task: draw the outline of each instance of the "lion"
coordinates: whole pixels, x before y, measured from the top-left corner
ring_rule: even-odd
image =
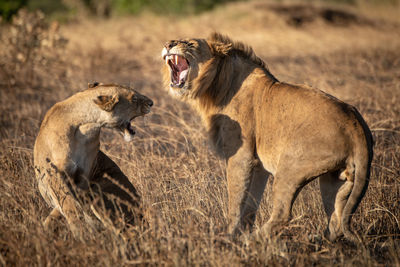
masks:
[[[234,237],[247,230],[251,230],[270,173],[274,178],[272,189],[272,212],[268,221],[261,227],[260,232],[269,237],[276,233],[280,226],[287,223],[291,214],[292,205],[301,188],[318,177],[325,211],[328,217],[328,226],[325,232],[327,238],[332,241],[343,235],[350,241],[359,240],[350,228],[350,220],[366,191],[369,181],[373,142],[371,133],[366,123],[358,111],[353,107],[324,92],[308,87],[280,82],[271,74],[263,60],[256,56],[251,47],[214,32],[207,40],[198,38],[168,41],[162,49],[162,56],[165,61],[164,72],[166,86],[172,94],[192,105],[200,114],[217,153],[227,162],[228,208],[229,223],[228,230]]]
[[[85,221],[94,226],[99,226],[92,218],[96,217],[107,227],[111,226],[116,230],[126,225],[133,225],[135,220],[142,220],[143,216],[140,207],[140,196],[128,178],[110,158],[100,150],[100,128],[114,128],[121,132],[124,136],[125,141],[131,141],[136,132],[130,123],[134,118],[147,114],[153,104],[152,100],[128,87],[112,84],[101,84],[97,83],[90,84],[88,89],[78,93],[51,107],[44,118],[34,145],[34,163],[36,176],[40,193],[49,206],[53,208],[50,214],[43,223],[46,228],[52,220],[64,216],[74,236],[80,238],[82,234],[81,222]]]

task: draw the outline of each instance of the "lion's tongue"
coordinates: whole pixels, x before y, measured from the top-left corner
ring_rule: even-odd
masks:
[[[181,83],[186,77],[188,70],[188,65],[186,59],[180,56],[176,56],[175,61],[175,67],[177,68],[179,77],[179,83]]]
[[[185,80],[185,79],[187,75],[188,69],[181,71],[179,77],[179,83],[180,83]]]

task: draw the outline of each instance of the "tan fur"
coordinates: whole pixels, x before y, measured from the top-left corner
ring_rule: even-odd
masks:
[[[80,224],[83,219],[92,224],[96,222],[89,215],[95,215],[104,225],[118,228],[126,223],[133,224],[135,218],[141,218],[140,199],[134,187],[116,164],[100,150],[100,130],[104,127],[117,129],[125,133],[128,141],[135,132],[126,130],[133,118],[149,113],[152,103],[150,99],[127,87],[112,84],[106,85],[96,83],[89,85],[89,89],[78,93],[61,102],[55,104],[47,113],[43,121],[34,146],[34,162],[36,175],[40,192],[44,199],[53,209],[44,223],[46,227],[52,220],[61,216],[65,217],[74,235],[80,239],[82,228]]]
[[[320,177],[320,185],[324,206],[329,219],[327,234],[332,241],[342,234],[350,240],[357,240],[349,228],[350,220],[367,188],[372,157],[372,137],[367,125],[355,108],[319,90],[280,82],[269,72],[262,60],[255,55],[251,48],[239,42],[234,42],[225,36],[215,33],[208,39],[172,40],[165,45],[162,53],[164,57],[176,54],[186,58],[190,67],[185,84],[180,88],[170,84],[169,91],[192,104],[202,116],[218,154],[226,159],[229,203],[230,232],[236,235],[247,228],[251,228],[266,184],[268,173],[274,175],[274,180],[271,199],[273,206],[271,217],[261,230],[270,235],[281,225],[288,221],[293,203],[298,193],[304,186],[315,178]],[[169,84],[170,68],[165,64],[165,80]]]

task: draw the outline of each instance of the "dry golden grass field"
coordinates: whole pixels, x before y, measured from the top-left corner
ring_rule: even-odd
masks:
[[[182,17],[178,16],[162,17],[147,13],[137,16],[106,19],[77,19],[65,24],[47,23],[37,16],[24,13],[10,25],[1,25],[0,67],[0,266],[122,266],[139,265],[198,266],[400,266],[400,6],[335,6],[252,1],[222,6],[201,15]],[[317,180],[306,186],[295,202],[290,223],[271,241],[265,237],[251,238],[245,234],[240,242],[233,242],[226,236],[227,214],[225,163],[213,153],[198,115],[187,105],[169,96],[162,85],[161,70],[162,65],[161,50],[166,40],[186,37],[206,37],[214,31],[218,31],[250,45],[267,64],[271,72],[281,81],[309,85],[323,90],[357,107],[372,131],[375,143],[371,177],[368,190],[352,221],[352,227],[363,241],[358,246],[342,240],[332,243],[323,237],[326,222]],[[155,101],[151,114],[136,120],[137,134],[133,142],[127,144],[119,134],[110,130],[103,131],[101,139],[103,151],[116,161],[141,193],[149,227],[138,226],[133,232],[134,238],[125,240],[108,229],[101,229],[84,236],[85,241],[75,240],[63,218],[46,230],[42,223],[50,211],[37,189],[33,166],[33,145],[45,112],[55,103],[83,89],[92,81],[119,83],[132,86]],[[256,220],[256,228],[266,222],[270,212],[269,193],[273,176],[269,181]]]

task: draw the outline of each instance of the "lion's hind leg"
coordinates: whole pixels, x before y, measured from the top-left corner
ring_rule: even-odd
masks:
[[[64,216],[65,217],[70,228],[75,238],[82,239],[83,237],[83,224],[85,220],[84,219],[84,213],[81,207],[74,197],[73,196],[69,194],[64,197],[62,201],[61,207],[61,211]]]
[[[44,226],[48,227],[51,222],[57,219],[63,215],[67,221],[69,227],[74,237],[78,239],[82,239],[82,224],[84,220],[84,213],[80,205],[75,197],[71,192],[69,188],[64,183],[60,183],[57,187],[52,190],[55,196],[53,198],[53,202],[55,206],[44,222]]]
[[[77,199],[77,194],[82,192],[72,184],[73,178],[64,171],[59,170],[52,162],[48,161],[49,167],[45,171],[45,175],[39,176],[38,187],[41,194],[45,200],[53,209],[43,222],[44,227],[48,228],[51,222],[62,216],[64,216],[75,238],[82,238],[82,229],[81,231],[82,223],[83,211]]]
[[[277,172],[275,175],[273,184],[272,189],[272,210],[271,215],[269,219],[266,224],[261,227],[261,232],[269,237],[273,236],[280,227],[288,222],[289,218],[290,218],[292,206],[299,192],[305,184],[303,176],[292,174],[295,172]]]
[[[84,211],[82,205],[86,198],[86,191],[81,189],[74,184],[74,177],[76,174],[71,175],[64,171],[60,171],[56,166],[50,163],[52,168],[51,174],[52,174],[47,182],[48,191],[50,194],[52,200],[53,210],[50,214],[51,218],[62,215],[64,216],[72,233],[75,238],[83,240],[83,236],[84,230],[83,231],[84,215]]]
[[[325,211],[328,217],[328,226],[325,232],[325,236],[331,241],[333,241],[343,234],[341,222],[342,222],[342,215],[343,211],[353,187],[353,183],[351,179],[347,179],[342,175],[346,172],[341,173],[339,171],[335,171],[321,175],[319,180],[321,193],[322,198]]]

